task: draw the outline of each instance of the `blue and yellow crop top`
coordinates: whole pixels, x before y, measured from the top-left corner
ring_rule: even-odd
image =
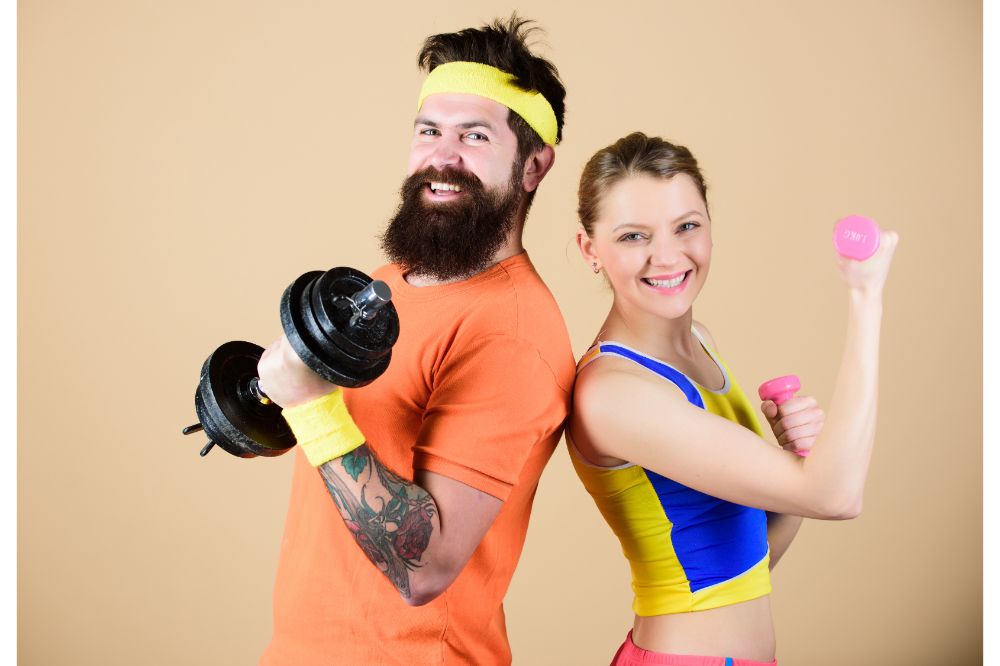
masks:
[[[763,510],[743,506],[707,495],[638,465],[627,464],[616,467],[598,467],[584,460],[567,435],[568,449],[576,472],[619,541],[631,568],[634,594],[633,611],[640,616],[698,611],[734,604],[767,595],[771,592],[766,514]],[[615,342],[599,342],[582,357],[577,372],[601,355],[614,354],[633,361],[680,387],[691,404],[740,424],[761,436],[762,430],[749,401],[715,353],[701,341],[724,375],[724,386],[718,392],[700,386],[670,365]]]

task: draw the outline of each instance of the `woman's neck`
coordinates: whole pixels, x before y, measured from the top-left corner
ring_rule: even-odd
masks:
[[[625,344],[654,357],[666,359],[675,358],[693,358],[699,348],[692,336],[693,311],[689,309],[684,315],[675,319],[669,319],[646,312],[631,310],[623,307],[616,301],[612,306],[599,334],[597,340],[613,340]]]

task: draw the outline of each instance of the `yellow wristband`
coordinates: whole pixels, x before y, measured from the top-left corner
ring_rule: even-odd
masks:
[[[365,443],[365,437],[357,427],[347,410],[343,398],[343,391],[338,387],[335,391],[304,404],[282,410],[282,414],[287,422],[311,465],[317,467],[329,461],[347,454]]]

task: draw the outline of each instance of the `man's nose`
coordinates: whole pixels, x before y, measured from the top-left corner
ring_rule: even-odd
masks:
[[[461,155],[458,149],[459,147],[454,139],[442,137],[436,144],[429,161],[430,165],[440,170],[446,167],[456,167],[460,165],[461,161]]]

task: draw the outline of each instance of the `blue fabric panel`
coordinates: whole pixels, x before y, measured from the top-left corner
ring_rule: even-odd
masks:
[[[673,525],[671,539],[676,556],[688,579],[692,593],[729,580],[747,571],[763,559],[768,550],[766,515],[763,510],[739,505],[700,492],[647,469],[646,473],[656,493],[667,517]]]

